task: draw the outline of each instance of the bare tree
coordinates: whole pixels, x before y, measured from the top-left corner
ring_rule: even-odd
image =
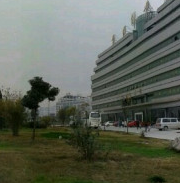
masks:
[[[129,94],[127,95],[124,97],[123,96],[122,103],[122,109],[125,121],[126,121],[127,132],[128,134],[128,117],[129,109],[128,111],[130,104],[131,106],[131,101],[132,99],[130,95]]]

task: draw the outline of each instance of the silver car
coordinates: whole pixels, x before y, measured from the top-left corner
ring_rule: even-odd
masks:
[[[160,130],[177,129],[179,129],[180,127],[180,123],[177,118],[158,118],[156,121],[155,127]]]

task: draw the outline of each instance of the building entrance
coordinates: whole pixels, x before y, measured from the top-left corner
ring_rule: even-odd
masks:
[[[141,112],[137,113],[135,113],[135,120],[142,122],[143,122],[143,113]]]

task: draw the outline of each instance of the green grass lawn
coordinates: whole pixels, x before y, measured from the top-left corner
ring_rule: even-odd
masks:
[[[148,183],[150,178],[157,175],[162,177],[169,183],[180,182],[179,174],[180,170],[180,154],[168,149],[169,143],[170,141],[146,138],[141,138],[136,135],[113,132],[101,132],[98,140],[100,147],[93,162],[88,162],[80,158],[80,156],[77,150],[67,144],[66,142],[70,135],[71,130],[67,128],[50,128],[52,129],[37,130],[35,142],[31,142],[31,131],[26,129],[20,130],[20,137],[13,137],[9,131],[0,132],[0,183],[80,183]]]

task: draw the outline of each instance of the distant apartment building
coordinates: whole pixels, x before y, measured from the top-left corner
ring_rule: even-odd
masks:
[[[176,117],[180,118],[180,0],[168,0],[156,10],[158,12],[152,11],[151,7],[146,4],[145,13],[137,17],[134,16],[135,27],[133,31],[128,33],[124,29],[124,35],[120,40],[116,41],[113,38],[113,44],[99,55],[94,70],[94,74],[91,78],[92,82],[92,110],[102,112],[104,121],[109,118],[116,120],[122,119],[123,121],[124,115],[123,110],[128,111],[128,118],[131,119],[145,121],[155,121],[157,117]],[[130,101],[125,105],[125,101]]]
[[[56,106],[51,106],[49,107],[39,107],[38,111],[39,115],[38,113],[39,117],[48,116],[55,117],[56,115]]]
[[[89,97],[84,97],[77,95],[73,95],[69,93],[66,94],[66,95],[60,98],[56,104],[56,111],[59,111],[61,109],[71,107],[81,108],[83,106],[81,105],[86,105],[86,110],[90,111],[91,109],[91,98]]]

